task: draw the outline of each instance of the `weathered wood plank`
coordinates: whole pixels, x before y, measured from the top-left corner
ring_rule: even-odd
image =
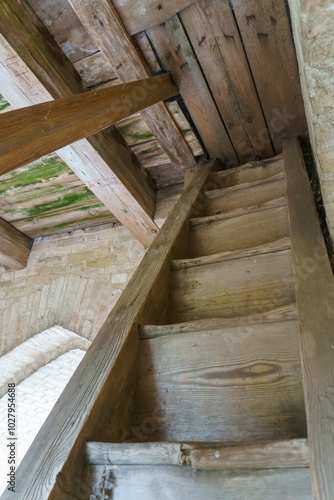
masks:
[[[224,62],[209,22],[204,12],[201,3],[197,2],[184,9],[180,14],[195,53],[198,60],[203,70],[214,98],[240,162],[244,163],[255,158],[256,154],[251,145],[242,120],[242,112],[227,74]]]
[[[225,213],[242,208],[250,207],[267,203],[285,196],[286,195],[285,178],[280,178],[275,180],[266,182],[261,184],[238,189],[225,192],[225,189],[219,190],[209,191],[205,193],[207,200],[203,210],[203,214],[208,216],[221,213]]]
[[[91,487],[91,493],[98,491],[103,495],[112,495],[113,500],[123,500],[124,498],[140,500],[153,500],[157,498],[157,490],[161,498],[180,500],[187,498],[195,500],[216,500],[225,495],[228,500],[238,500],[242,499],[253,500],[285,500],[290,497],[296,500],[313,500],[310,482],[310,474],[307,468],[240,472],[202,471],[195,471],[190,468],[184,467],[156,466],[119,466],[114,471],[104,466],[87,466],[87,480]],[[107,480],[107,488],[98,488],[105,476]]]
[[[188,268],[172,272],[171,283],[170,322],[179,322],[212,317],[226,317],[241,316],[264,311],[292,303],[295,299],[294,284],[291,257],[291,253],[288,249],[284,251],[252,257]]]
[[[230,446],[225,443],[186,443],[160,442],[138,443],[112,443],[86,442],[84,460],[86,464],[99,465],[149,465],[153,466],[166,465],[189,465],[196,470],[242,470],[288,468],[309,467],[309,456],[307,439],[294,439],[255,444],[246,444]]]
[[[84,90],[77,75],[71,68],[55,42],[27,3],[23,3],[19,0],[12,0],[1,4],[0,28],[8,40],[0,36],[0,74],[3,94],[12,105],[17,108],[47,101],[53,98],[62,98]],[[107,132],[99,133],[88,139],[75,144],[58,152],[61,157],[78,176],[126,227],[146,246],[151,242],[158,228],[152,221],[155,203],[155,190],[146,174],[141,169],[138,161],[115,128],[110,128]],[[53,69],[50,77],[48,72],[51,66]],[[17,41],[23,40],[24,44]]]
[[[164,24],[150,29],[148,33],[165,67],[171,74],[188,109],[205,146],[211,158],[223,158],[232,166],[239,163],[232,145],[197,61],[180,21],[176,15]]]
[[[134,440],[137,427],[142,436],[141,440],[158,441],[243,442],[247,442],[306,437],[306,424],[301,375],[297,321],[286,322],[210,330],[203,332],[193,332],[141,341],[134,409],[134,426],[130,428]]]
[[[296,305],[294,303],[281,307],[277,308],[261,313],[245,316],[229,318],[211,318],[200,320],[195,320],[178,324],[160,325],[139,325],[139,332],[142,340],[171,335],[186,334],[184,333],[199,331],[210,331],[218,329],[261,324],[265,323],[295,320],[297,319]]]
[[[241,0],[233,0],[232,4],[255,82],[276,152],[282,151],[282,142],[283,138],[299,134],[303,136],[307,135],[307,128],[302,98],[297,64],[291,31],[288,18],[285,0],[252,0],[245,2]]]
[[[174,206],[180,197],[182,193],[183,189],[183,183],[175,185],[160,189],[157,190],[156,204],[156,208],[154,216],[154,221],[160,229],[172,210]]]
[[[312,483],[314,498],[328,500],[332,498],[334,489],[334,471],[333,467],[334,445],[334,329],[334,281],[311,190],[310,184],[305,167],[302,152],[297,138],[291,138],[283,143],[284,158],[286,169],[289,215],[291,230],[292,253],[296,285],[296,296],[298,311],[300,344],[309,441]]]
[[[161,75],[134,82],[122,84],[69,97],[35,105],[11,111],[0,116],[0,174],[6,173],[35,160],[44,155],[64,147],[108,127],[121,119],[141,110],[151,104],[176,94],[177,90],[171,81],[169,75]]]
[[[71,3],[84,26],[113,68],[121,82],[127,82],[146,78],[151,75],[143,56],[134,45],[124,27],[115,9],[109,0],[100,0],[93,2],[89,0],[71,0]],[[194,165],[195,161],[190,149],[167,107],[164,103],[159,103],[152,106],[141,113],[146,122],[175,167],[183,169]]]
[[[8,269],[13,269],[15,270],[24,268],[27,262],[33,242],[34,241],[0,217],[0,265],[4,266]]]
[[[102,437],[115,442],[124,440],[123,431],[127,423],[126,417],[131,403],[129,392],[134,386],[132,374],[136,373],[136,363],[138,334],[136,325],[141,322],[156,321],[161,318],[161,310],[166,304],[166,291],[168,294],[168,263],[174,246],[184,241],[183,228],[190,215],[191,208],[204,186],[212,165],[212,162],[202,168],[197,177],[181,197],[165,225],[144,257],[114,308],[61,396],[17,470],[16,495],[27,500],[44,499],[49,498],[56,484],[61,485],[70,480],[77,487],[76,480],[80,480],[80,471],[73,471],[70,464],[80,466],[81,462],[80,456],[84,441]],[[11,498],[7,491],[4,495],[4,500]],[[66,485],[66,490],[70,491],[70,486]],[[118,407],[125,402],[125,407]],[[149,300],[149,307],[145,307]]]
[[[242,250],[252,252],[252,249],[261,245],[275,244],[275,241],[289,236],[289,227],[287,211],[287,207],[280,207],[243,215],[238,217],[233,217],[191,226],[190,239],[191,257],[197,257],[210,255],[218,253]]]
[[[227,73],[240,109],[241,119],[245,130],[246,130],[254,152],[261,158],[272,157],[273,151],[266,124],[249,67],[235,19],[228,0],[201,0],[200,3],[210,23],[221,54],[223,58]]]
[[[195,1],[196,0],[165,0],[162,2],[159,0],[112,0],[129,34],[132,35],[146,30],[151,27],[164,23],[178,12]]]

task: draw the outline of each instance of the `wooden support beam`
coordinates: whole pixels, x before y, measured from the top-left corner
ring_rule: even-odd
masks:
[[[296,294],[298,314],[301,358],[307,421],[313,494],[317,500],[329,500],[333,498],[334,486],[334,470],[333,466],[334,448],[334,286],[334,280],[315,206],[311,188],[298,138],[292,138],[283,142],[284,159],[286,168],[288,203],[291,232],[292,253],[296,285]]]
[[[127,117],[154,103],[175,95],[177,91],[169,76],[165,74],[111,87],[39,104],[7,112],[0,116],[0,175],[25,165],[45,155],[106,128],[122,119]]]
[[[98,436],[107,434],[109,439],[116,443],[122,440],[122,433],[126,424],[123,405],[131,405],[131,398],[128,391],[132,391],[135,385],[132,377],[136,372],[136,356],[139,339],[137,327],[139,323],[161,320],[162,309],[167,303],[168,291],[169,261],[177,248],[184,248],[186,241],[184,234],[186,222],[191,215],[192,207],[206,183],[213,161],[203,166],[181,197],[126,287],[122,295],[105,322],[81,363],[66,387],[21,463],[16,474],[16,496],[28,500],[56,498],[61,496],[52,496],[63,483],[69,488],[66,478],[70,479],[74,485],[82,485],[79,471],[70,468],[82,466],[81,455],[84,442]],[[12,498],[12,494],[6,490],[2,498],[6,500]],[[79,495],[72,494],[73,499]]]
[[[26,2],[19,0],[11,0],[0,4],[0,47],[0,91],[9,102],[16,108],[60,98],[64,98],[84,91],[85,89],[74,69],[47,30]],[[152,242],[159,228],[153,221],[155,205],[155,186],[115,127],[111,127],[106,131],[100,132],[89,138],[57,151],[59,155],[77,175],[127,228],[146,246]]]
[[[0,219],[0,265],[5,267],[8,269],[18,270],[24,268],[27,262],[33,242],[32,239],[1,218]]]
[[[146,62],[133,43],[119,17],[115,8],[109,0],[71,0],[71,4],[89,34],[111,65],[120,81],[126,82],[146,78],[151,75]],[[179,128],[166,105],[160,102],[140,113],[175,167],[182,169],[195,165],[195,159]]]
[[[133,35],[152,27],[165,22],[180,11],[189,5],[195,2],[197,0],[114,0],[112,1],[117,10],[129,34]]]

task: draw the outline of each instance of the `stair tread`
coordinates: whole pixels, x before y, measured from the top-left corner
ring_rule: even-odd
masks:
[[[281,153],[275,157],[267,159],[255,161],[251,161],[241,165],[231,168],[224,170],[220,170],[212,175],[223,178],[228,177],[234,174],[238,174],[242,172],[249,171],[252,176],[257,169],[265,170],[273,166],[282,170],[284,170],[284,163],[283,154]]]
[[[286,187],[285,180],[284,177],[268,181],[264,183],[230,191],[222,189],[221,190],[209,191],[204,194],[203,216],[212,215],[223,212],[235,210],[241,208],[254,206],[269,202],[278,198],[286,196]]]
[[[181,465],[190,466],[196,470],[245,470],[296,467],[309,467],[309,459],[308,442],[306,438],[293,439],[255,443],[189,442],[167,442],[121,443],[85,442],[84,460],[86,464],[92,464],[101,465],[105,464],[120,465]]]
[[[221,220],[238,217],[252,213],[258,212],[275,208],[287,206],[287,202],[285,197],[280,197],[275,199],[261,204],[257,204],[247,207],[242,207],[231,210],[222,211],[218,214],[208,215],[200,217],[195,217],[190,219],[190,226],[200,225],[205,224],[216,221]]]
[[[139,331],[141,339],[148,339],[170,335],[183,334],[189,332],[204,331],[227,328],[246,325],[256,325],[266,323],[288,321],[297,319],[296,303],[293,303],[288,305],[270,310],[262,313],[245,316],[226,318],[208,318],[173,324],[163,325],[139,325]]]
[[[230,186],[221,186],[220,188],[214,189],[204,190],[204,194],[210,198],[217,196],[219,196],[224,193],[224,194],[242,189],[250,188],[256,186],[268,183],[280,179],[284,179],[285,175],[284,169],[280,171],[264,178],[251,181],[237,183]]]

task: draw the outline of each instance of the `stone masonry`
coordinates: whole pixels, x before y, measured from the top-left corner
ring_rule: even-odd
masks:
[[[40,238],[35,240],[26,268],[20,271],[8,272],[0,267],[0,357],[32,336],[55,325],[59,325],[92,341],[146,252],[143,246],[123,227],[114,228],[110,225],[103,225],[83,230]]]
[[[313,152],[320,180],[328,224],[332,240],[334,243],[334,69],[334,5],[332,0],[290,0],[289,3],[294,37],[298,61],[303,96]]]

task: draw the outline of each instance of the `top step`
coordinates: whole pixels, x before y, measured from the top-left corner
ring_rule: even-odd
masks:
[[[241,166],[226,170],[220,171],[214,174],[214,177],[217,182],[219,188],[227,188],[239,185],[268,180],[272,177],[281,174],[285,174],[283,155],[279,155],[274,158],[260,161],[253,161]]]

